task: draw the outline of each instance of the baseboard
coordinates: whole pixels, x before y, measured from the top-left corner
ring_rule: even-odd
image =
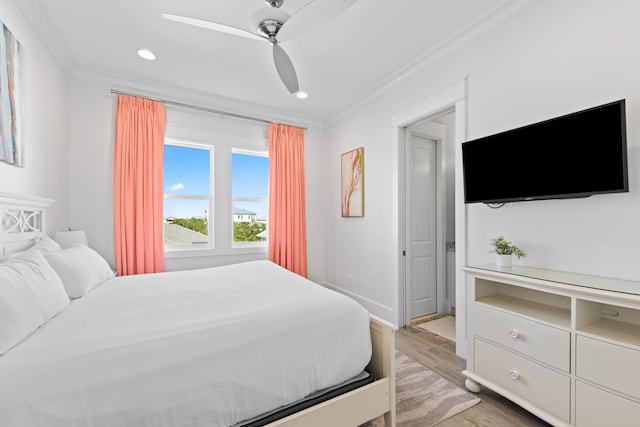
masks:
[[[392,308],[384,305],[358,294],[344,289],[327,282],[321,282],[320,285],[345,295],[355,300],[365,307],[370,313],[383,319],[397,326],[397,315]]]

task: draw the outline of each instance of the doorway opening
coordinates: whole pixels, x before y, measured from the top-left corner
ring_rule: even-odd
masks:
[[[455,314],[455,144],[455,112],[450,110],[406,126],[402,143],[404,209],[404,246],[405,324],[422,325],[427,329],[438,326],[433,332],[448,338],[455,337],[455,322],[441,318]],[[436,319],[437,323],[425,324]]]
[[[405,268],[406,264],[405,233],[405,189],[404,183],[405,167],[404,146],[407,129],[419,123],[437,118],[448,113],[454,112],[455,144],[453,164],[459,175],[462,166],[461,145],[466,139],[466,110],[467,84],[466,79],[461,79],[426,97],[397,111],[392,116],[392,126],[393,130],[392,141],[394,145],[393,172],[394,187],[393,200],[396,207],[392,221],[397,232],[392,243],[392,249],[396,255],[397,262],[394,269],[398,279],[396,312],[399,326],[409,325],[411,316],[406,296]],[[449,255],[455,258],[450,267],[452,272],[448,274],[450,282],[455,282],[453,299],[455,299],[455,318],[456,354],[465,359],[467,355],[466,316],[466,276],[463,270],[466,260],[466,209],[464,202],[462,182],[458,179],[454,182],[455,192],[454,210],[446,215],[455,215],[455,251]],[[442,237],[440,247],[446,252],[446,239]]]

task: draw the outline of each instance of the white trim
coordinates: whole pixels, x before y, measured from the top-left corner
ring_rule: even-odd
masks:
[[[8,193],[0,193],[0,254],[5,254],[20,251],[26,249],[45,234],[46,228],[46,210],[55,200],[39,197]]]
[[[268,158],[269,157],[268,150],[255,150],[238,148],[232,147],[232,154],[250,155],[253,156],[264,157]]]
[[[238,196],[234,197],[232,193],[231,198],[232,221],[231,232],[231,248],[235,250],[253,247],[268,249],[268,242],[267,240],[252,242],[236,242],[234,238],[235,228],[235,215],[234,210],[237,202],[243,202],[264,203],[266,208],[265,218],[267,226],[269,223],[269,201],[268,197],[256,197]],[[251,150],[232,147],[231,150],[231,161],[233,164],[233,155],[236,154],[264,158],[269,159],[269,154],[268,150]],[[267,193],[269,188],[269,171],[268,169],[266,178],[267,182]],[[231,185],[233,188],[233,165],[232,163],[231,172]],[[257,222],[257,213],[254,213],[254,221],[249,222]],[[264,231],[268,230],[266,227]]]
[[[403,169],[401,149],[405,136],[405,127],[453,109],[455,113],[455,158],[456,176],[462,172],[461,143],[466,140],[466,79],[462,79],[439,91],[399,111],[392,115],[392,142],[394,146],[392,164],[392,204],[395,208],[392,219],[393,226],[397,231],[391,244],[393,252],[397,254],[397,262],[393,267],[392,274],[398,278],[395,306],[395,314],[398,324],[402,324],[404,317],[404,308],[399,303],[405,299],[404,285],[403,258],[401,248],[403,236],[404,200],[403,187],[400,174]],[[463,189],[461,179],[456,179],[455,197],[456,253],[456,353],[464,358],[467,352],[466,339],[466,275],[463,271],[466,261],[466,209],[464,204]]]
[[[214,144],[205,142],[193,141],[188,139],[171,137],[165,137],[164,142],[165,145],[178,146],[188,148],[212,150],[214,149]],[[187,126],[183,128],[188,128]]]
[[[466,79],[462,79],[439,91],[393,114],[392,119],[392,126],[397,127],[407,127],[421,120],[439,115],[441,113],[452,109],[456,102],[465,98],[466,86]]]
[[[216,249],[209,248],[195,249],[193,247],[184,245],[179,247],[175,247],[176,245],[165,249],[165,259],[195,258],[204,257],[236,257],[240,255],[257,254],[264,254],[266,259],[267,250],[266,246],[256,246],[240,248]]]
[[[172,138],[165,137],[164,146],[169,146],[207,151],[209,156],[209,195],[202,195],[171,193],[164,193],[163,187],[163,205],[167,199],[180,200],[196,200],[207,201],[207,207],[208,239],[206,243],[200,243],[197,250],[192,244],[178,244],[168,245],[164,242],[165,254],[165,258],[172,258],[172,256],[167,256],[168,253],[180,251],[191,253],[198,251],[215,250],[215,234],[214,221],[212,221],[213,213],[213,209],[215,205],[214,194],[214,190],[215,181],[214,177],[215,169],[215,146]],[[163,211],[163,222],[168,216]]]
[[[253,202],[268,203],[268,198],[252,197],[233,197],[232,200],[235,201],[242,201]]]
[[[467,347],[466,293],[467,287],[466,283],[467,277],[464,271],[467,257],[467,227],[466,206],[464,202],[464,189],[462,177],[462,157],[461,144],[466,141],[467,136],[466,119],[466,98],[461,98],[455,104],[456,119],[455,124],[455,168],[456,172],[455,189],[455,239],[456,245],[455,260],[456,318],[456,355],[466,359]]]
[[[209,200],[211,196],[205,195],[200,195],[182,194],[178,194],[164,193],[164,198],[167,199],[177,199],[194,200],[192,199],[199,200]]]
[[[365,307],[371,314],[383,318],[392,318],[394,311],[393,307],[386,306],[356,293],[346,290],[328,282],[319,282],[320,285],[349,297],[355,300]]]
[[[61,66],[67,76],[71,76],[73,71],[77,67],[77,63],[73,55],[51,19],[41,1],[27,0],[25,1],[17,1],[15,2],[50,51]]]
[[[166,96],[173,96],[178,100],[186,100],[192,102],[202,101],[203,106],[214,105],[239,113],[262,114],[268,119],[275,121],[292,121],[298,126],[329,126],[352,113],[383,93],[412,77],[433,64],[523,13],[543,0],[503,0],[491,9],[436,46],[428,50],[407,65],[391,75],[353,101],[350,106],[336,112],[327,120],[318,120],[312,117],[301,115],[292,110],[275,110],[270,107],[199,91],[125,75],[77,67],[73,56],[65,45],[42,4],[43,0],[24,0],[16,2],[27,18],[68,75],[76,80],[121,87],[125,89],[135,89]]]
[[[209,128],[190,124],[184,124],[179,122],[180,118],[166,125],[165,139],[173,140],[190,144],[203,145],[223,145],[233,147],[245,146],[254,147],[259,147],[255,151],[268,151],[268,143],[266,130],[258,130],[264,135],[256,136],[241,134],[236,130],[232,131]],[[253,131],[260,128],[250,124],[246,124],[241,128]],[[247,150],[252,150],[252,147]]]
[[[71,74],[71,79],[120,88],[124,90],[132,90],[144,95],[163,97],[170,97],[178,101],[183,100],[188,103],[196,103],[204,107],[210,107],[214,109],[224,109],[234,113],[260,115],[266,119],[275,122],[287,122],[299,127],[321,127],[323,123],[309,116],[301,115],[291,111],[279,110],[274,108],[216,94],[204,92],[146,79],[141,79],[126,75],[85,68],[74,68]],[[246,120],[224,116],[239,122],[249,122]],[[266,129],[267,125],[260,123],[261,127]]]
[[[418,57],[412,62],[397,71],[375,86],[348,107],[339,112],[327,120],[327,126],[331,125],[346,117],[400,84],[456,51],[523,13],[544,0],[503,0],[503,1],[448,38],[444,40]]]
[[[30,196],[11,193],[0,192],[0,205],[5,206],[12,206],[30,208],[47,208],[56,201],[48,198],[34,196]]]

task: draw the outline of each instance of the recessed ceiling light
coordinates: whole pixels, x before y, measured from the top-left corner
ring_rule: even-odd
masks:
[[[141,49],[137,51],[137,53],[138,55],[143,58],[151,61],[156,59],[156,55],[152,52],[149,50],[145,49]]]
[[[304,99],[308,98],[308,93],[304,91],[300,91],[296,92],[296,97],[300,99]]]

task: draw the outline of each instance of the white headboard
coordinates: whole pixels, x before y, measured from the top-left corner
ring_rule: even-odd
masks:
[[[20,251],[25,249],[32,245],[36,239],[40,238],[45,232],[45,211],[55,200],[39,197],[29,196],[0,192],[0,254],[5,254]]]

